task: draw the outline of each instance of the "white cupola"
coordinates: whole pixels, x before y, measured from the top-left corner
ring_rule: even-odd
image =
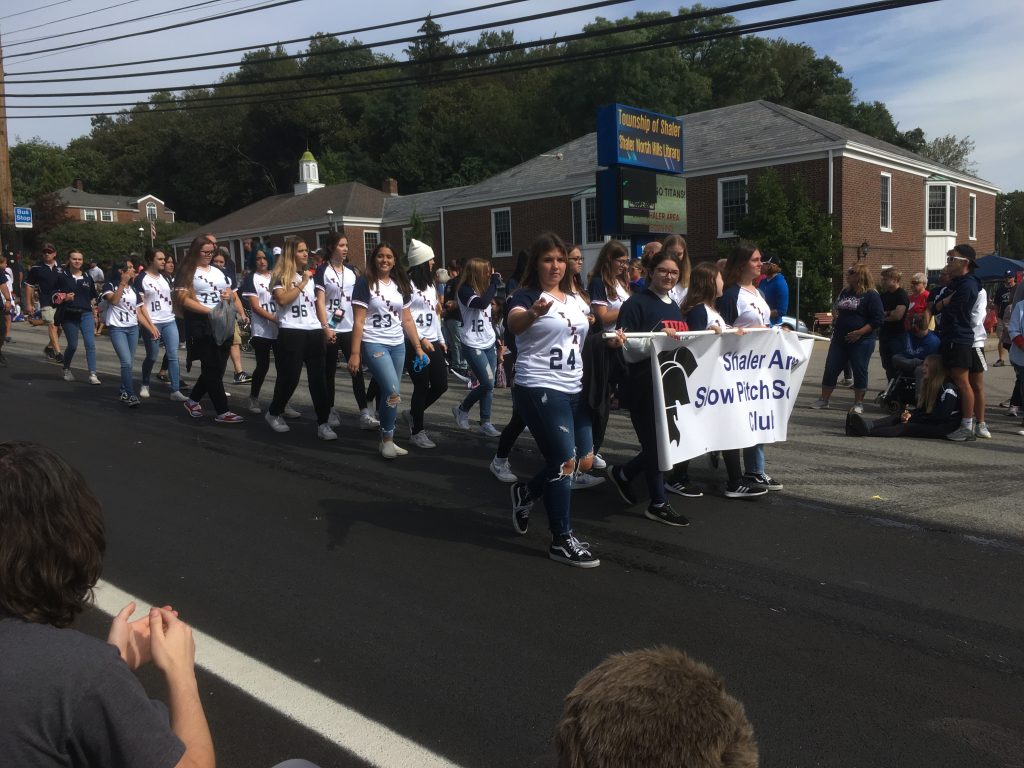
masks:
[[[319,182],[318,164],[311,152],[307,149],[301,157],[299,163],[299,183],[294,185],[294,193],[296,196],[306,194],[320,188],[326,186]]]

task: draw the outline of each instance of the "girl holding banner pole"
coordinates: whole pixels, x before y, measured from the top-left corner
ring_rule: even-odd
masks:
[[[628,299],[618,313],[616,337],[607,341],[609,347],[622,349],[628,368],[628,387],[630,407],[630,418],[640,444],[640,452],[625,465],[608,465],[607,475],[627,504],[637,504],[637,499],[631,488],[632,481],[642,473],[647,481],[650,502],[644,514],[648,518],[669,525],[682,527],[689,525],[689,520],[674,510],[667,502],[663,472],[660,468],[655,415],[654,388],[649,357],[650,339],[626,339],[625,332],[643,333],[686,329],[680,307],[670,298],[670,291],[679,281],[680,267],[674,255],[663,250],[652,257],[648,287]]]
[[[735,247],[726,261],[723,276],[726,287],[719,301],[719,310],[725,322],[735,328],[754,328],[770,326],[770,308],[753,282],[761,275],[761,254],[757,247],[751,244],[740,244]],[[743,478],[751,484],[761,485],[768,490],[781,490],[784,486],[765,473],[764,448],[762,443],[743,450],[745,474]]]
[[[696,266],[691,274],[687,298],[683,305],[687,326],[690,331],[699,331],[710,330],[719,333],[729,327],[714,306],[716,299],[723,294],[723,279],[714,263],[705,262]],[[728,475],[728,480],[724,495],[729,498],[748,498],[767,494],[767,487],[744,481],[741,472],[740,449],[730,449],[722,451]],[[743,333],[741,328],[737,333]]]

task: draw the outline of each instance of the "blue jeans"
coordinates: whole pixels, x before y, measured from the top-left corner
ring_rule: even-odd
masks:
[[[836,386],[838,375],[848,363],[852,367],[855,390],[867,390],[868,365],[875,348],[875,335],[868,335],[851,344],[846,342],[843,338],[833,336],[828,351],[822,381],[822,387],[830,389]]]
[[[180,389],[180,382],[179,378],[180,370],[178,355],[179,337],[176,321],[172,320],[167,322],[155,324],[160,333],[166,354],[168,371],[172,392]],[[146,356],[142,365],[142,386],[149,386],[152,371],[160,350],[160,341],[156,339],[150,339],[149,334],[144,332],[144,341],[146,349]]]
[[[66,315],[62,325],[67,341],[67,347],[64,353],[64,369],[69,370],[78,345],[79,335],[81,335],[86,351],[88,369],[90,373],[96,372],[96,351],[94,338],[95,326],[94,318],[91,311],[85,311],[77,315]]]
[[[405,360],[405,344],[389,345],[378,343],[361,341],[361,361],[369,369],[378,388],[378,416],[382,436],[390,437],[394,432],[400,393],[400,382]]]
[[[763,474],[765,470],[764,448],[763,444],[758,444],[753,446],[743,449],[743,462],[745,474]]]
[[[543,498],[552,535],[566,534],[572,531],[570,518],[571,472],[564,472],[563,465],[579,457],[586,457],[593,452],[592,432],[589,411],[581,394],[569,394],[551,389],[516,386],[511,390],[516,411],[526,422],[545,460],[545,467],[528,482],[530,496],[535,499]]]
[[[497,361],[495,348],[491,346],[483,349],[464,347],[463,352],[470,368],[480,384],[468,393],[460,406],[463,411],[469,412],[473,405],[479,401],[480,405],[480,420],[482,424],[490,422]]]
[[[450,319],[443,322],[442,329],[443,335],[445,336],[449,354],[449,361],[452,368],[461,371],[465,369],[466,365],[463,355],[463,348],[459,336],[458,331],[461,324],[459,320]]]
[[[108,327],[111,342],[120,362],[121,391],[134,396],[132,373],[134,354],[138,345],[139,333],[139,327],[135,325],[128,328]]]

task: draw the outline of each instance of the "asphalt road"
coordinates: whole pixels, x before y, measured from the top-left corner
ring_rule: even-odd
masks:
[[[0,376],[0,439],[29,439],[53,446],[86,474],[105,505],[109,539],[104,580],[146,600],[173,603],[183,618],[205,633],[461,766],[554,766],[552,736],[563,698],[578,678],[610,652],[664,643],[678,646],[714,667],[748,708],[766,768],[903,766],[1024,766],[1024,617],[1019,590],[1024,578],[1024,542],[968,523],[940,526],[810,491],[821,479],[793,468],[806,448],[770,450],[769,471],[785,466],[787,489],[762,500],[729,501],[716,494],[674,503],[693,520],[685,530],[648,521],[604,487],[574,495],[575,527],[602,559],[602,567],[584,572],[547,561],[543,511],[538,508],[529,536],[515,536],[509,521],[507,488],[485,471],[494,443],[453,429],[448,409],[458,395],[453,389],[427,418],[439,449],[390,462],[379,459],[373,435],[346,425],[336,443],[317,442],[309,415],[290,434],[274,435],[259,417],[237,426],[190,420],[181,406],[156,397],[133,411],[118,403],[107,343],[102,339],[104,386],[62,382],[59,367],[41,362],[42,334],[19,330]],[[259,766],[301,754],[325,766],[365,765],[337,745],[279,714],[281,701],[259,701],[223,682],[211,668],[200,677],[221,766]],[[616,413],[606,455],[629,455],[628,421]],[[526,437],[512,459],[521,474],[538,462]],[[698,460],[693,478],[714,487],[723,479]],[[82,621],[83,629],[102,635],[106,618],[92,610]],[[503,412],[509,393],[498,392],[495,422]],[[951,494],[959,493],[956,475],[947,476]],[[842,455],[845,438],[828,435]],[[341,404],[352,405],[340,378]]]

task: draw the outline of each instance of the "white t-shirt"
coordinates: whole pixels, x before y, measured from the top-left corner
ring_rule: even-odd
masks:
[[[437,309],[437,297],[436,290],[432,284],[422,291],[413,284],[411,298],[410,309],[413,321],[421,338],[433,342],[443,341]]]
[[[211,265],[205,268],[197,267],[193,280],[193,291],[197,300],[206,307],[211,308],[217,305],[221,299],[221,292],[231,287],[230,282],[222,270]]]
[[[282,304],[278,302],[277,309],[278,327],[284,329],[307,330],[321,330],[321,324],[317,316],[315,287],[313,279],[309,279],[293,302],[289,304]],[[295,288],[302,282],[302,274],[295,273],[289,286],[282,286],[278,283],[271,286],[273,288]]]
[[[459,337],[462,345],[474,349],[485,349],[494,347],[496,339],[491,320],[491,304],[488,299],[486,308],[482,309],[469,306],[473,300],[487,297],[480,297],[468,284],[463,284],[457,293],[458,304],[462,319],[462,323],[459,327]]]
[[[130,328],[138,325],[136,310],[137,306],[140,302],[140,298],[133,285],[128,285],[122,290],[120,299],[116,305],[112,300],[119,286],[119,283],[106,282],[103,286],[101,293],[102,298],[106,300],[103,322],[110,328]]]
[[[134,288],[144,302],[150,318],[154,324],[162,324],[174,321],[174,316],[171,298],[173,289],[166,277],[161,274],[154,276],[147,272],[143,272],[135,281]]]
[[[337,270],[330,262],[323,262],[317,269],[314,280],[316,290],[324,292],[325,305],[328,322],[334,330],[340,333],[346,333],[351,331],[353,327],[352,314],[352,295],[357,277],[355,273],[350,267],[344,266]]]
[[[362,337],[363,341],[393,346],[404,343],[404,331],[402,325],[403,310],[410,307],[410,297],[402,294],[397,284],[393,281],[375,283],[371,289],[365,277],[359,277],[355,285],[352,300],[353,305],[366,308]]]
[[[523,333],[516,336],[517,356],[515,370],[515,384],[519,386],[551,389],[572,394],[582,390],[582,348],[590,324],[577,296],[568,295],[561,302],[551,294],[543,293],[544,298],[552,303],[546,313],[534,321]],[[529,310],[542,294],[538,289],[525,289],[516,292],[509,302],[509,316]]]
[[[987,332],[984,327],[984,320],[987,313],[987,293],[985,289],[981,288],[976,299],[975,305],[972,309],[971,319],[974,332],[974,341],[972,345],[975,348],[984,348],[987,337]]]
[[[277,311],[277,306],[270,289],[271,273],[268,272],[262,275],[255,273],[248,275],[241,288],[243,296],[247,297],[251,303],[259,304],[260,308],[276,317]],[[278,324],[261,316],[252,311],[252,336],[267,339],[276,339],[278,335]]]
[[[629,289],[616,282],[610,291],[600,276],[596,275],[591,279],[588,289],[592,305],[605,307],[611,311],[618,311],[629,296]],[[617,318],[603,324],[602,331],[611,331],[616,328]]]
[[[737,316],[734,326],[738,328],[747,327],[770,327],[770,309],[764,298],[756,288],[748,289],[740,286],[737,298]]]
[[[681,307],[683,304],[688,293],[688,288],[681,283],[677,283],[669,290],[668,295],[671,300]]]

